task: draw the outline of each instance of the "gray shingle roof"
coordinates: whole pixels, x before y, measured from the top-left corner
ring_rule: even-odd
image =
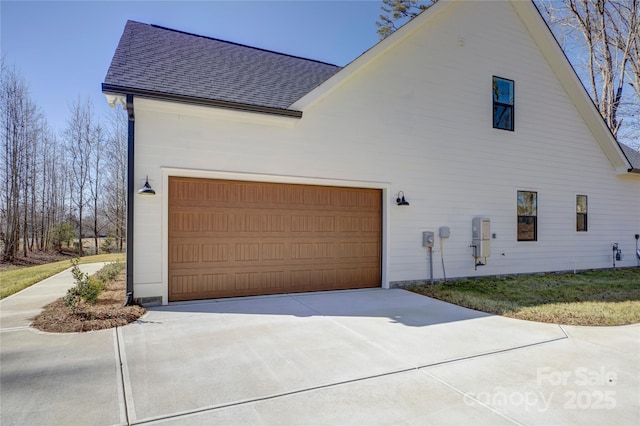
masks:
[[[634,169],[639,170],[640,170],[640,152],[622,143],[619,144],[627,158],[631,164]]]
[[[340,70],[338,66],[237,44],[128,20],[104,81],[104,87],[114,86],[164,94],[280,109],[285,109]]]

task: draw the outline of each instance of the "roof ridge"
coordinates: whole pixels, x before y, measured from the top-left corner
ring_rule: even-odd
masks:
[[[147,25],[151,27],[159,29],[195,37],[202,38],[245,48],[269,53],[307,61],[339,68],[343,68],[341,66],[318,60],[285,53],[257,47],[221,39],[214,37],[202,35],[163,26],[154,24],[149,24],[132,20],[128,20],[131,22],[143,25]]]

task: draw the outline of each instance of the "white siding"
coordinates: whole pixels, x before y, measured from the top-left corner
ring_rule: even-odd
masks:
[[[165,178],[179,168],[192,175],[215,176],[207,172],[232,172],[248,180],[253,173],[266,180],[317,182],[328,178],[342,183],[354,181],[386,189],[384,273],[388,282],[428,279],[427,251],[421,246],[421,231],[449,225],[452,236],[443,242],[447,277],[611,267],[611,242],[618,242],[626,257],[619,266],[635,266],[634,235],[640,232],[640,178],[631,176],[618,176],[511,6],[505,2],[459,2],[448,7],[403,42],[346,79],[339,87],[306,109],[302,119],[281,118],[139,99],[135,100],[136,132],[136,175],[141,185],[148,174],[157,197],[135,197],[135,297],[164,296],[166,303],[165,258],[160,248],[166,245]],[[515,80],[515,132],[493,129],[491,87],[493,75]],[[538,242],[516,242],[516,190],[530,190],[538,192]],[[474,270],[471,243],[471,223],[473,216],[489,216],[495,239],[491,240],[491,255],[486,265]],[[575,231],[575,194],[589,195],[589,231],[581,234]],[[443,277],[439,238],[434,251],[434,277]],[[396,193],[402,189],[411,206],[395,206]]]

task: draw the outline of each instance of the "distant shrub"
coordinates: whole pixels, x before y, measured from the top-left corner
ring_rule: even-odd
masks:
[[[101,244],[100,249],[105,253],[113,253],[117,251],[117,249],[114,238],[110,236],[106,236]]]
[[[73,224],[66,222],[62,223],[55,224],[50,232],[50,236],[53,248],[58,251],[62,251],[62,246],[64,242],[69,249],[70,247],[71,240],[75,237],[73,231]]]
[[[118,260],[118,261],[111,262],[105,265],[101,270],[97,272],[94,276],[102,285],[105,285],[112,281],[125,269],[126,265],[125,263]]]

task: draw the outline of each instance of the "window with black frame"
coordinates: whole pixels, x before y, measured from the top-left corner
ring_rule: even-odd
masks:
[[[588,228],[587,222],[588,204],[588,199],[587,195],[576,195],[576,232],[587,232]]]
[[[527,191],[517,191],[517,241],[537,241],[537,192]]]
[[[514,81],[494,76],[493,79],[493,126],[494,128],[514,131]]]

